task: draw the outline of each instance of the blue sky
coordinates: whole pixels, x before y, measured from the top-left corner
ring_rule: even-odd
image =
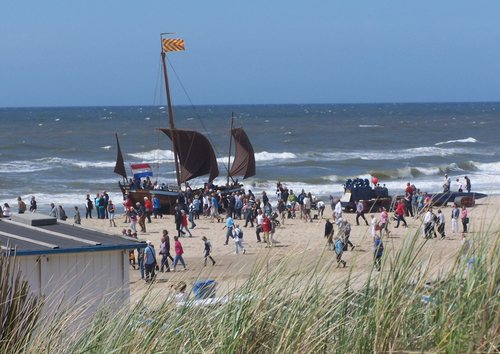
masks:
[[[283,1],[139,1],[93,0],[76,2],[68,1],[19,1],[7,0],[2,2],[0,14],[0,107],[118,105],[150,105],[160,103],[159,68],[160,32],[174,32],[186,41],[186,51],[172,54],[170,59],[194,104],[324,103],[483,101],[499,101],[500,94],[500,1],[487,0],[479,2],[459,1]],[[171,74],[174,104],[188,104],[187,98]]]

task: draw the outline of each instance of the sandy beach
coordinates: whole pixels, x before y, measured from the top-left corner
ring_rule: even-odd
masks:
[[[369,226],[355,224],[355,214],[345,212],[342,217],[352,223],[351,241],[356,248],[343,253],[343,259],[348,263],[346,268],[337,268],[334,262],[335,252],[327,249],[324,234],[325,218],[332,216],[329,205],[325,211],[324,218],[306,222],[298,218],[286,220],[276,231],[274,238],[276,243],[274,248],[265,248],[265,243],[257,243],[255,232],[255,228],[241,226],[244,233],[244,244],[247,254],[235,254],[234,243],[230,240],[229,245],[224,245],[225,237],[224,223],[211,222],[203,217],[196,221],[197,227],[192,231],[193,237],[184,237],[180,239],[184,249],[184,258],[187,264],[187,270],[183,271],[181,266],[177,267],[177,272],[159,273],[156,282],[150,287],[140,277],[140,271],[130,268],[131,295],[132,303],[141,298],[148,289],[158,293],[159,298],[171,291],[171,287],[182,280],[191,285],[198,279],[213,279],[217,281],[217,295],[221,296],[241,285],[256,267],[273,267],[286,256],[297,269],[316,262],[321,265],[333,264],[330,279],[325,280],[325,287],[330,282],[342,281],[348,274],[354,279],[352,286],[361,285],[368,276],[373,263],[373,243]],[[451,229],[451,206],[441,208],[446,217],[446,239],[437,238],[425,241],[422,236],[419,242],[425,242],[421,256],[426,262],[429,258],[431,274],[436,275],[452,266],[456,255],[463,243],[461,224],[460,233],[452,234]],[[475,206],[468,209],[471,221],[467,239],[474,238],[478,230],[499,230],[498,211],[500,204],[500,196],[491,196],[477,201]],[[417,233],[421,235],[421,219],[406,217],[409,227],[394,228],[396,222],[392,221],[388,229],[392,232],[389,237],[384,237],[385,251],[388,257],[400,248],[406,238]],[[173,216],[165,216],[161,219],[152,219],[152,223],[147,223],[147,233],[138,232],[139,239],[152,241],[158,253],[162,230],[167,229],[171,237],[172,249],[173,254],[173,237],[176,233]],[[120,235],[123,228],[130,228],[125,222],[122,214],[116,216],[117,227],[109,227],[109,220],[83,219],[81,226],[116,235]],[[217,262],[215,266],[203,264],[203,235],[210,240],[213,248],[212,255]],[[162,256],[156,255],[159,262]],[[335,234],[339,229],[335,225]]]

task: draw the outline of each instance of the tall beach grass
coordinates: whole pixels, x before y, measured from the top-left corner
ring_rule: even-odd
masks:
[[[158,298],[157,292],[149,292],[136,304],[118,311],[110,311],[106,305],[81,328],[74,330],[71,325],[84,311],[77,309],[54,317],[49,321],[38,321],[39,325],[25,341],[25,352],[154,353],[275,353],[352,353],[409,351],[462,353],[469,352],[497,352],[500,344],[500,255],[499,232],[489,229],[483,233],[479,232],[464,244],[450,270],[437,275],[429,269],[428,256],[421,253],[425,241],[418,235],[409,235],[400,249],[384,254],[382,271],[371,270],[361,286],[351,286],[357,281],[352,273],[344,272],[342,280],[332,280],[332,274],[340,274],[332,255],[326,249],[320,260],[306,267],[298,267],[293,257],[284,258],[272,267],[259,262],[248,280],[228,294],[229,301],[223,304],[210,306],[195,306],[189,299],[185,306],[177,306],[171,297]]]

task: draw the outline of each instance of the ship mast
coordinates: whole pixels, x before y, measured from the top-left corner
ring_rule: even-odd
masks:
[[[232,147],[232,134],[234,119],[234,112],[232,112],[231,119],[230,129],[229,134],[230,139],[229,140],[229,146],[228,159],[228,163],[227,172],[228,170],[227,177],[227,186],[229,186],[230,170],[231,151]]]
[[[169,125],[171,132],[171,138],[173,147],[173,151],[175,163],[177,185],[180,190],[181,186],[179,161],[176,144],[176,139],[177,139],[175,131],[174,118],[171,101],[170,89],[169,84],[167,71],[166,60],[166,53],[171,47],[172,44],[176,44],[171,41],[179,41],[165,38],[163,36],[170,33],[161,33],[161,39],[162,49],[161,53],[163,72],[166,91],[167,102],[169,119]],[[175,50],[184,50],[184,43],[182,40],[182,49],[172,49]]]

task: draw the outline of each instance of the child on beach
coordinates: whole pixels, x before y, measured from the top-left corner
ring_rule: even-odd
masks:
[[[383,254],[384,246],[382,241],[380,237],[375,237],[374,240],[374,263],[375,267],[379,272],[381,269],[381,259]]]
[[[346,266],[346,261],[342,260],[342,256],[344,248],[344,244],[339,236],[338,238],[337,236],[335,243],[335,248],[337,263],[337,267],[339,267],[341,263],[345,269]]]
[[[183,210],[181,210],[181,233],[184,231],[188,233],[190,238],[192,235],[189,229],[188,228],[188,219],[185,211]]]
[[[212,247],[210,241],[204,236],[203,235],[202,239],[204,242],[204,266],[208,265],[207,264],[207,258],[209,258],[212,262],[213,267],[216,263],[215,261],[210,254],[212,249]]]

